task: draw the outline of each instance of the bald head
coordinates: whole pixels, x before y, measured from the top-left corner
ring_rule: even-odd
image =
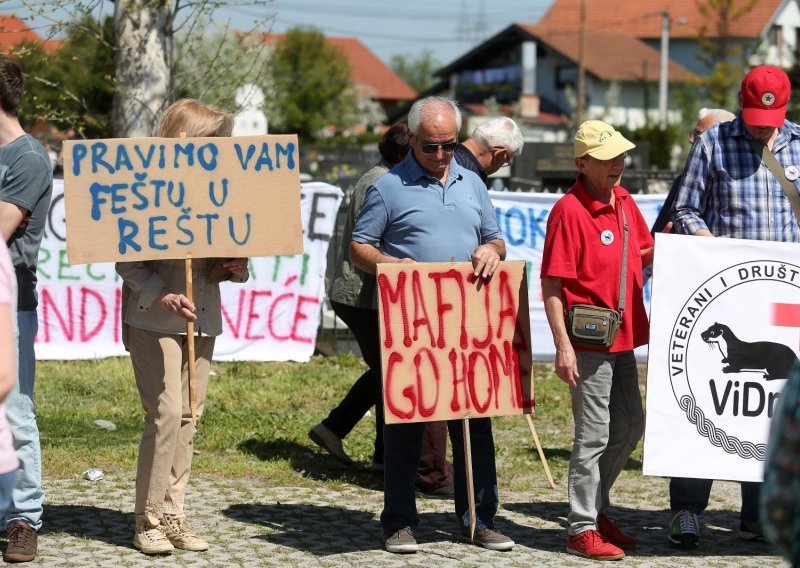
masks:
[[[698,120],[693,131],[691,133],[689,138],[692,143],[701,133],[706,131],[714,124],[721,122],[727,122],[733,120],[736,116],[732,113],[723,109],[714,109],[702,108],[698,114]]]

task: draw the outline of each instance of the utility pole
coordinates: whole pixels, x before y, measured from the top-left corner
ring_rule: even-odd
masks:
[[[578,65],[576,103],[576,117],[577,125],[583,124],[584,119],[584,110],[586,93],[585,78],[585,46],[586,40],[585,36],[586,32],[586,0],[581,0],[580,9],[579,32],[578,61]]]
[[[668,73],[669,51],[670,16],[668,11],[661,12],[662,22],[660,65],[659,86],[659,118],[661,127],[666,128],[668,121],[667,115],[668,109]]]

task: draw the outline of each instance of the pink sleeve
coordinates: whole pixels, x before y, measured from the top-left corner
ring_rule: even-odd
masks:
[[[10,304],[15,302],[16,286],[16,277],[7,248],[3,243],[0,247],[0,304]]]

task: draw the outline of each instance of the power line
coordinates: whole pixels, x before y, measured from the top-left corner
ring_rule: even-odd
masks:
[[[346,16],[348,18],[389,20],[417,20],[421,19],[449,21],[453,16],[452,12],[433,12],[426,10],[416,12],[401,8],[392,9],[383,7],[373,8],[332,3],[323,4],[303,2],[293,2],[286,5],[271,5],[271,10],[279,14],[285,12],[299,12],[306,16],[309,12],[318,15]],[[476,22],[484,28],[487,19],[508,19],[510,14],[508,9],[487,11],[482,3]],[[226,10],[249,16],[263,16],[265,12],[241,7],[227,6],[220,8]],[[538,15],[545,11],[541,8]],[[465,8],[461,13],[466,13]]]

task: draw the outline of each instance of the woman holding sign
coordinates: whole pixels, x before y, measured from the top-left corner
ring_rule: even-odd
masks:
[[[184,507],[185,489],[189,478],[197,423],[193,420],[188,382],[189,344],[187,337],[187,321],[193,322],[196,335],[194,341],[196,373],[194,387],[197,396],[196,417],[202,415],[215,339],[222,331],[219,281],[245,282],[248,278],[247,258],[233,259],[198,259],[193,262],[192,278],[195,303],[185,295],[185,260],[156,260],[140,262],[117,262],[116,269],[123,280],[122,303],[122,341],[129,352],[145,416],[145,424],[138,455],[135,500],[136,526],[133,546],[146,554],[170,553],[174,548],[195,551],[207,550],[209,544],[199,537],[187,522]],[[193,99],[182,99],[170,106],[159,121],[156,131],[158,137],[197,137],[230,136],[233,118]]]

